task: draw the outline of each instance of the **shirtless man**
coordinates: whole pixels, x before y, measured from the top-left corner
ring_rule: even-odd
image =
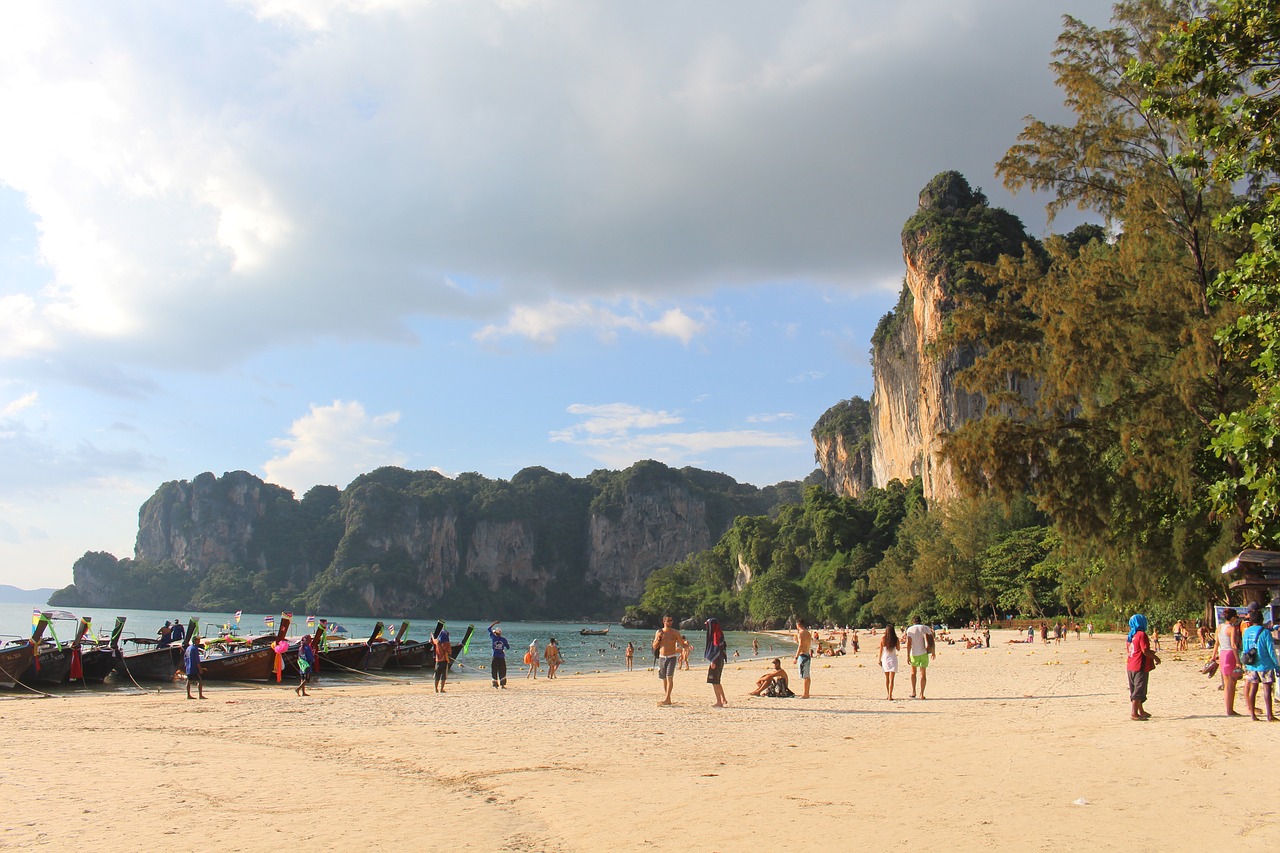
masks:
[[[768,671],[758,679],[755,691],[749,691],[748,695],[755,696],[759,696],[768,689],[770,685],[776,681],[780,683],[782,687],[787,687],[788,683],[788,678],[787,674],[781,667],[780,659],[775,658],[772,662],[773,669]]]
[[[653,642],[653,651],[658,657],[658,674],[664,685],[665,696],[659,705],[672,705],[672,692],[674,684],[674,676],[681,650],[690,651],[692,646],[677,629],[672,626],[673,616],[663,616],[663,627],[656,632]]]
[[[803,619],[798,619],[796,636],[797,648],[795,659],[803,685],[803,692],[801,698],[809,699],[810,691],[810,680],[812,649],[812,638],[807,621]]]

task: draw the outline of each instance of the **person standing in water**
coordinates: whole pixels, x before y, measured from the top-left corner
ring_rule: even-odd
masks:
[[[727,643],[717,619],[711,618],[706,621],[706,637],[704,657],[709,663],[707,682],[713,686],[713,690],[716,700],[713,707],[725,707],[728,703],[721,683],[721,679],[727,658]]]

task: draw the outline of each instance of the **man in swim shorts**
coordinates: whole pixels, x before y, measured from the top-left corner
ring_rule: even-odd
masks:
[[[801,698],[809,699],[810,691],[810,680],[812,653],[812,637],[807,620],[798,618],[796,635],[797,649],[795,659],[803,687],[803,692]]]
[[[903,635],[903,641],[911,668],[912,691],[911,698],[917,698],[917,677],[919,681],[918,699],[925,699],[925,688],[927,680],[927,668],[931,658],[936,658],[934,634],[931,628],[922,624],[922,619],[918,615],[913,618],[913,623]]]
[[[671,705],[674,676],[679,659],[681,649],[691,650],[692,646],[673,625],[673,616],[663,616],[663,627],[656,632],[653,644],[653,650],[658,659],[658,677],[663,681],[665,694],[659,705]]]

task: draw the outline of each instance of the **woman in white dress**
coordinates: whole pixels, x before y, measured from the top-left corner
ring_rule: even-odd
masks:
[[[894,625],[890,624],[881,639],[879,650],[879,660],[884,673],[888,700],[893,701],[893,689],[898,668],[898,652],[900,644]]]

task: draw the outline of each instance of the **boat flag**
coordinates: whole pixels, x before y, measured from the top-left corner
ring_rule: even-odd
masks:
[[[309,628],[315,627],[316,619],[315,615],[309,615],[306,620],[306,626]]]
[[[41,614],[39,608],[33,608],[32,623],[33,628],[39,624]]]
[[[265,616],[264,619],[264,623],[268,629],[274,628],[275,616]]]

